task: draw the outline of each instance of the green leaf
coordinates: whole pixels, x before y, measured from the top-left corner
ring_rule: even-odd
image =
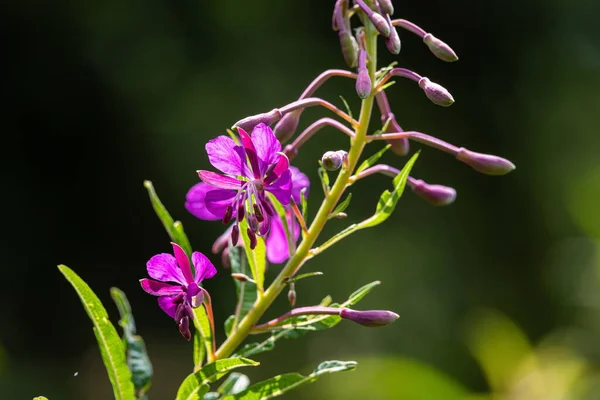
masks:
[[[371,156],[363,162],[361,164],[357,169],[355,173],[355,175],[357,175],[364,170],[374,165],[381,157],[391,146],[389,144]]]
[[[337,206],[328,217],[328,219],[333,218],[338,214],[344,212],[349,205],[352,197],[352,193],[349,193],[347,197],[340,203]]]
[[[234,324],[235,320],[235,316],[234,315],[230,315],[226,320],[224,323],[224,330],[227,337],[229,337],[233,329]]]
[[[221,397],[220,393],[216,392],[208,392],[203,396],[203,400],[217,400]]]
[[[243,241],[246,255],[252,275],[252,277],[256,283],[256,287],[261,294],[265,290],[263,289],[264,281],[264,277],[266,266],[266,246],[263,238],[259,236],[256,236],[257,244],[253,251],[250,247],[250,240],[247,233],[248,226],[247,221],[247,217],[241,222],[239,223],[240,235]]]
[[[137,399],[143,397],[150,387],[153,373],[153,368],[149,358],[143,338],[136,334],[136,328],[130,304],[124,292],[114,286],[110,290],[111,296],[119,311],[120,316],[119,325],[123,328],[124,334],[124,341],[126,348],[127,364],[132,375],[132,381],[135,387]]]
[[[361,287],[351,294],[348,299],[342,306],[347,307],[352,306],[356,304],[366,296],[372,289],[381,284],[381,281],[375,281]]]
[[[352,118],[353,118],[353,115],[350,107],[349,106],[349,105],[344,97],[340,95],[341,96],[339,96],[343,103],[346,109],[348,115]]]
[[[394,189],[391,193],[387,190],[382,193],[375,212],[373,216],[359,224],[359,229],[375,226],[385,221],[393,212],[398,201],[402,195],[407,180],[410,172],[415,162],[418,157],[419,153],[415,153],[400,172],[393,180]]]
[[[193,361],[195,369],[199,369],[203,362],[206,355],[206,349],[204,341],[202,334],[200,330],[196,328],[194,331],[193,340]]]
[[[203,305],[193,309],[193,320],[198,338],[194,337],[194,362],[196,369],[200,366],[203,360],[202,359],[204,354],[211,354],[213,350],[214,331],[213,333],[210,322],[204,306]],[[203,351],[196,347],[196,339],[204,347]]]
[[[256,366],[260,363],[244,358],[229,358],[216,361],[203,367],[198,371],[191,374],[185,379],[178,390],[176,400],[199,400],[209,391],[209,383],[213,382],[225,375],[229,371],[236,368],[247,366]]]
[[[302,215],[306,221],[307,219],[308,204],[306,196],[307,189],[306,187],[302,189],[300,193],[301,197],[301,209]]]
[[[234,372],[229,375],[217,390],[218,393],[224,395],[235,394],[239,393],[244,390],[249,386],[250,382],[249,378],[245,374]]]
[[[311,272],[298,275],[288,280],[287,279],[287,283],[291,283],[296,282],[302,279],[314,276],[319,276],[323,275],[323,272],[315,271],[316,272]]]
[[[74,288],[82,303],[86,312],[94,325],[93,329],[96,336],[103,361],[113,388],[114,396],[116,400],[135,400],[134,386],[132,382],[132,377],[127,364],[124,345],[115,328],[109,320],[107,312],[99,299],[86,283],[74,272],[63,264],[58,266],[60,271]]]
[[[183,229],[181,222],[172,220],[173,219],[166,209],[156,193],[151,181],[147,180],[143,183],[148,192],[153,209],[161,221],[172,241],[180,245],[189,257],[191,257],[192,251],[191,245]]]
[[[329,193],[330,189],[330,182],[327,170],[323,167],[321,162],[319,159],[319,163],[320,167],[318,169],[318,174],[322,185],[323,191],[326,197]]]
[[[290,373],[279,375],[261,382],[255,384],[238,394],[226,396],[221,399],[226,400],[263,400],[273,398],[282,395],[291,390],[297,388],[302,385],[316,381],[321,375],[338,372],[349,371],[356,368],[357,363],[353,361],[327,361],[320,364],[310,375],[306,376],[296,373]]]
[[[257,294],[256,285],[251,282],[241,282],[235,279],[233,279],[235,285],[238,298],[238,307],[236,310],[236,316],[238,321],[245,316],[253,305],[257,298]],[[247,274],[246,265],[247,260],[240,247],[230,246],[229,249],[229,256],[231,267],[231,271],[234,273],[240,273]]]
[[[284,336],[286,332],[281,331],[276,334],[272,334],[269,338],[262,342],[258,343],[258,342],[246,344],[237,352],[235,356],[240,357],[247,357],[258,354],[263,352],[270,351],[274,349],[276,340]]]

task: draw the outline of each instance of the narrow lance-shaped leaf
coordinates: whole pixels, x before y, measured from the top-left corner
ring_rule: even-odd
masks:
[[[245,375],[237,372],[232,372],[217,389],[217,393],[224,395],[235,394],[239,393],[244,390],[249,386],[250,382],[249,378]]]
[[[180,245],[189,257],[192,253],[192,247],[183,229],[181,222],[172,220],[173,219],[161,201],[156,192],[151,181],[148,180],[144,181],[144,186],[147,190],[150,198],[153,209],[161,221],[172,241]]]
[[[153,373],[153,369],[146,348],[143,338],[136,334],[136,328],[130,304],[124,292],[114,286],[110,291],[113,300],[117,306],[121,318],[119,324],[123,329],[124,333],[123,338],[126,348],[127,360],[127,364],[132,375],[132,381],[134,384],[137,398],[142,398],[150,387]]]
[[[351,199],[352,197],[352,193],[349,193],[347,197],[340,203],[337,206],[331,213],[328,217],[328,219],[333,218],[339,214],[345,211],[350,204]]]
[[[329,177],[327,171],[322,165],[321,161],[319,160],[320,167],[318,169],[318,174],[322,185],[323,191],[326,197],[329,193],[330,189],[330,182]]]
[[[58,266],[60,271],[74,288],[82,303],[86,312],[93,323],[93,329],[96,336],[103,361],[113,388],[114,396],[116,400],[135,400],[134,386],[132,381],[125,354],[125,347],[115,328],[109,320],[107,312],[99,299],[86,283],[74,272],[63,264]]]
[[[238,394],[223,397],[222,400],[264,400],[280,396],[305,384],[315,382],[321,375],[338,372],[349,371],[356,369],[357,362],[352,361],[327,361],[320,364],[310,375],[306,376],[296,373],[290,373],[279,375],[261,382],[252,385],[248,388]]]
[[[194,316],[193,320],[198,338],[194,337],[194,355],[195,371],[199,368],[203,361],[200,355],[207,354],[207,358],[210,362],[212,356],[214,347],[213,343],[214,339],[214,332],[212,331],[211,324],[204,306],[203,305],[193,309]],[[199,350],[196,346],[196,340],[204,346],[204,351]]]
[[[203,367],[198,371],[191,374],[183,381],[177,393],[176,400],[200,400],[208,392],[210,383],[215,381],[221,378],[229,371],[236,368],[247,366],[256,366],[260,363],[244,358],[229,358],[216,361]]]
[[[357,169],[355,173],[355,175],[357,175],[364,170],[374,165],[381,157],[391,146],[389,144],[371,156],[362,163],[361,164]]]
[[[245,250],[252,276],[256,284],[258,290],[261,294],[263,291],[264,277],[266,266],[266,248],[264,239],[260,236],[256,236],[256,247],[253,249],[250,248],[250,239],[248,238],[247,231],[248,228],[247,219],[245,219],[239,223],[240,235],[243,241]]]
[[[300,193],[301,197],[302,216],[303,216],[306,221],[308,218],[307,211],[308,213],[308,204],[306,196],[307,188],[303,188]]]
[[[287,283],[292,283],[306,278],[315,276],[319,276],[323,275],[323,272],[317,271],[313,272],[310,272],[294,276],[294,277],[288,280],[287,279]]]
[[[391,215],[395,208],[398,201],[402,195],[410,172],[415,162],[418,157],[419,153],[415,153],[400,172],[393,180],[394,189],[391,193],[386,190],[382,194],[377,205],[375,214],[366,220],[358,224],[360,229],[375,226],[385,221]]]

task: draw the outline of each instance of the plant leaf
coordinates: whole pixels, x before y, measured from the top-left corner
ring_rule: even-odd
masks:
[[[314,276],[319,276],[323,275],[323,272],[315,271],[316,272],[311,272],[298,275],[288,280],[287,279],[287,283],[291,283],[296,282],[302,279]]]
[[[224,381],[217,390],[218,393],[225,395],[231,394],[235,394],[239,393],[244,390],[249,386],[250,382],[249,378],[245,375],[237,372],[233,372]]]
[[[256,236],[257,244],[253,251],[250,247],[250,240],[247,233],[248,226],[247,221],[247,217],[241,222],[239,223],[240,235],[243,241],[245,250],[252,276],[252,277],[256,283],[257,290],[261,293],[263,292],[264,277],[266,266],[266,248],[264,239],[260,236]]]
[[[329,193],[330,189],[330,182],[327,170],[323,167],[321,162],[319,159],[319,163],[320,167],[318,169],[318,174],[322,185],[323,191],[326,197]]]
[[[209,383],[213,382],[225,375],[229,371],[233,369],[245,366],[256,366],[260,364],[250,359],[240,358],[227,358],[218,360],[203,367],[198,371],[191,374],[183,381],[177,393],[176,400],[199,400],[209,391]]]
[[[143,397],[150,387],[153,373],[153,368],[149,358],[143,338],[136,334],[136,328],[130,304],[124,292],[114,286],[110,290],[111,296],[119,311],[120,316],[119,325],[123,328],[124,334],[123,340],[126,347],[127,364],[132,375],[132,381],[135,387],[137,399]]]
[[[300,193],[301,197],[301,207],[302,215],[306,221],[307,219],[308,204],[306,196],[307,189],[306,187],[302,189]]]
[[[234,324],[235,320],[235,316],[234,315],[230,315],[226,320],[224,323],[224,330],[227,337],[229,337],[233,329]]]
[[[333,218],[338,214],[344,212],[349,205],[352,197],[352,193],[349,193],[347,197],[340,203],[337,206],[331,213],[328,217],[328,219]]]
[[[131,374],[127,365],[124,345],[115,328],[109,320],[107,312],[99,299],[87,284],[74,272],[63,264],[58,266],[60,271],[74,288],[82,303],[86,312],[94,325],[93,329],[96,336],[103,361],[113,388],[114,396],[116,400],[134,400],[135,396],[134,387]]]
[[[344,97],[340,95],[341,96],[339,96],[343,103],[349,116],[352,118],[353,118],[353,115],[351,109],[349,105]]]
[[[400,172],[393,180],[394,189],[391,193],[387,190],[383,192],[380,198],[374,215],[358,224],[360,229],[375,226],[385,221],[393,212],[398,201],[402,195],[407,180],[410,172],[415,162],[418,157],[419,153],[415,153]]]
[[[374,165],[381,157],[391,146],[389,144],[371,156],[360,164],[355,173],[355,175],[357,175],[364,170]]]
[[[201,332],[197,327],[194,332],[193,339],[193,355],[194,371],[198,370],[201,366],[203,362],[206,355],[206,349],[203,337]]]
[[[357,363],[353,361],[327,361],[320,364],[310,375],[306,376],[296,373],[290,373],[279,375],[261,382],[256,383],[240,393],[223,397],[222,400],[263,400],[273,398],[284,394],[289,391],[302,385],[316,381],[321,375],[325,374],[352,370],[356,368]]]
[[[199,336],[194,338],[194,359],[195,369],[199,368],[203,360],[201,355],[213,353],[213,348],[214,332],[212,331],[210,321],[203,305],[193,309],[194,316],[193,320],[196,331],[195,335]],[[196,348],[196,341],[197,339],[205,349],[202,351]]]
[[[192,251],[191,245],[183,229],[181,222],[172,220],[173,219],[159,198],[155,190],[151,181],[147,180],[143,183],[148,192],[153,209],[161,221],[172,241],[180,245],[189,257],[191,257]]]
[[[236,309],[236,316],[238,321],[245,316],[257,299],[257,294],[256,285],[251,282],[241,282],[235,279],[233,279],[235,285],[238,298],[238,309]],[[230,246],[229,249],[229,256],[231,267],[231,271],[234,273],[240,273],[247,274],[246,265],[246,258],[245,254],[240,247]]]

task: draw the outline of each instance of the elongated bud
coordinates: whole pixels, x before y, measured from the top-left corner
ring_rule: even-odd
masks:
[[[337,0],[335,4],[334,9],[332,20],[332,30],[337,31],[340,29],[350,30],[349,23],[345,18],[348,8],[348,0]]]
[[[329,151],[325,153],[322,157],[321,162],[324,168],[329,171],[335,171],[340,168],[347,157],[347,152],[341,150],[339,151]]]
[[[514,164],[508,160],[497,156],[474,152],[461,147],[456,154],[456,158],[470,166],[477,171],[489,175],[503,175],[510,172],[516,168]]]
[[[359,311],[346,308],[340,310],[340,316],[341,318],[350,320],[364,326],[371,327],[378,327],[387,325],[399,318],[399,315],[390,311],[382,310]]]
[[[365,4],[363,0],[355,0],[355,2],[362,10],[367,16],[381,35],[387,38],[390,34],[391,25],[387,21],[381,14],[375,12],[366,4]]]
[[[290,286],[287,296],[290,304],[293,308],[295,306],[297,298],[297,294],[295,290],[295,286],[294,283],[291,283]]]
[[[447,107],[453,104],[454,100],[452,96],[445,88],[438,84],[430,81],[427,77],[422,77],[418,83],[419,87],[423,89],[427,97],[435,104],[443,107]]]
[[[184,316],[179,324],[179,330],[181,334],[187,341],[191,340],[191,333],[189,327],[189,319],[186,315],[185,318]]]
[[[247,228],[247,234],[250,241],[250,247],[253,251],[254,250],[257,244],[257,240],[255,232],[253,231],[249,228]]]
[[[361,99],[367,98],[371,92],[372,88],[372,84],[367,67],[367,52],[362,49],[359,50],[358,75],[356,81],[356,91],[358,95]]]
[[[339,29],[339,37],[341,48],[342,54],[347,65],[352,68],[356,67],[357,63],[359,46],[357,42],[353,35],[349,31]]]
[[[239,226],[236,224],[234,224],[231,233],[231,239],[232,243],[234,246],[237,245],[239,238]]]
[[[444,61],[449,62],[454,62],[458,60],[458,57],[451,47],[428,32],[423,38],[423,42],[427,45],[431,52],[438,58]]]
[[[232,278],[237,280],[241,282],[249,282],[254,283],[255,281],[246,275],[241,273],[232,273],[231,276]]]
[[[282,113],[278,109],[274,109],[271,111],[266,113],[258,114],[253,116],[247,117],[235,123],[233,127],[237,127],[249,132],[257,125],[261,123],[264,123],[269,126],[278,121],[282,118]]]
[[[390,27],[390,35],[385,39],[385,43],[390,53],[395,54],[399,54],[401,50],[401,41],[398,33],[395,27],[394,27],[388,14],[386,17]]]
[[[391,0],[379,0],[378,2],[382,12],[388,15],[393,15],[394,11],[393,5]]]
[[[347,214],[343,212],[342,212],[335,214],[333,217],[337,219],[345,219],[347,216]]]
[[[455,201],[456,197],[456,190],[450,187],[432,184],[428,184],[421,180],[412,180],[409,184],[413,192],[421,197],[434,206],[443,206],[448,205]]]
[[[275,125],[273,131],[278,140],[282,143],[284,143],[290,139],[295,133],[297,129],[302,111],[303,110],[299,109],[284,115],[282,119]]]

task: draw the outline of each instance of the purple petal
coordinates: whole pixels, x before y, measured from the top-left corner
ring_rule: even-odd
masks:
[[[277,159],[276,154],[282,150],[281,145],[270,127],[263,123],[262,123],[255,126],[252,132],[251,137],[257,152],[258,157],[267,165],[273,164]]]
[[[232,204],[232,200],[237,192],[231,190],[217,189],[210,185],[205,183],[198,183],[191,188],[187,193],[185,207],[189,212],[198,218],[205,220],[221,220],[228,205]]]
[[[253,177],[257,179],[261,177],[263,172],[260,168],[265,166],[259,164],[259,161],[257,157],[257,152],[252,140],[249,136],[244,129],[238,128],[241,140],[252,169]]]
[[[140,280],[140,283],[143,290],[152,295],[157,296],[169,296],[176,295],[182,292],[181,286],[177,286],[162,282],[157,281],[150,279],[145,278]]]
[[[205,255],[199,252],[194,252],[192,255],[192,261],[194,265],[196,272],[195,282],[199,283],[200,282],[206,279],[212,278],[217,272],[215,267]]]
[[[168,315],[175,320],[177,305],[173,300],[174,300],[176,296],[162,296],[158,298],[158,304],[161,309]]]
[[[206,183],[212,186],[223,189],[238,190],[243,183],[240,180],[209,171],[199,170],[197,172],[201,180]]]
[[[154,255],[147,263],[147,267],[148,275],[152,278],[162,282],[175,282],[185,286],[187,283],[181,271],[177,265],[176,259],[173,255],[165,253]]]
[[[291,173],[292,187],[292,196],[296,202],[296,203],[300,204],[301,200],[301,191],[306,187],[305,197],[308,197],[308,193],[310,185],[309,178],[297,168],[293,166],[289,167]]]
[[[286,171],[288,171],[289,167],[289,159],[284,155],[280,154],[278,159],[272,170],[264,180],[264,182],[268,185],[275,181],[278,178]]]
[[[266,187],[265,189],[275,195],[275,196],[281,204],[285,205],[289,204],[290,201],[292,185],[291,180],[291,173],[288,169],[274,182]]]
[[[222,135],[208,142],[205,147],[211,164],[216,168],[226,174],[237,176],[243,174],[246,161],[245,158],[241,158],[235,150],[236,147],[240,147],[229,137]]]
[[[187,283],[194,282],[193,277],[188,257],[184,250],[177,244],[172,242],[172,246],[177,263],[185,278]]]
[[[271,220],[270,231],[266,241],[267,258],[269,262],[276,264],[282,263],[289,258],[289,247],[282,220],[279,215],[275,215]]]

